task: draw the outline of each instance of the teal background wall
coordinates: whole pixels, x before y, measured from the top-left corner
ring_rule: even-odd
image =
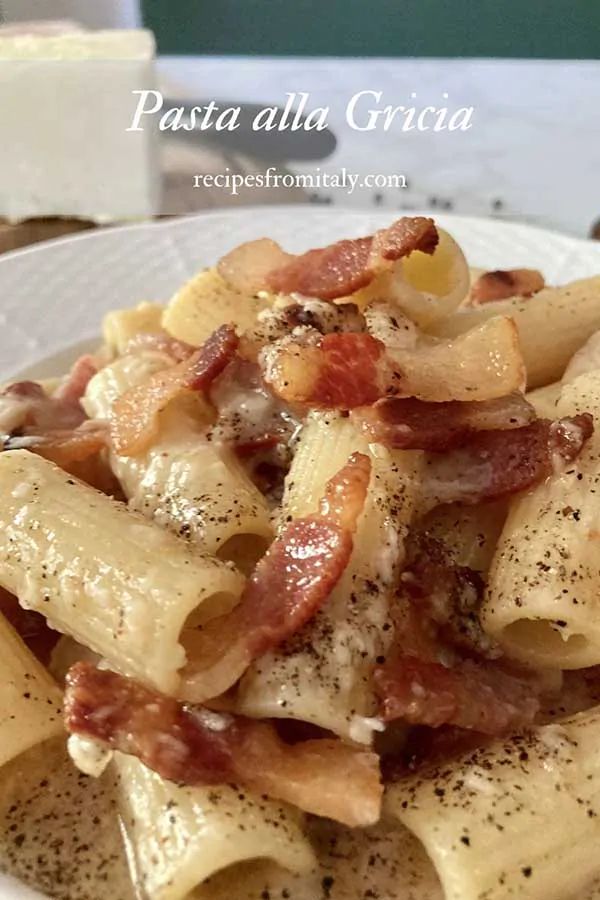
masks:
[[[551,58],[600,58],[600,0],[320,0],[143,0],[145,23],[156,32],[160,52],[164,54],[224,54],[372,56]]]

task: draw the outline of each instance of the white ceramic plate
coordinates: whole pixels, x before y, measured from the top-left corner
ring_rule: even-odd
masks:
[[[40,378],[63,371],[83,341],[97,342],[100,318],[109,310],[133,305],[142,300],[164,301],[186,279],[240,242],[266,235],[280,241],[285,248],[296,251],[322,245],[342,237],[364,235],[391,222],[393,211],[363,212],[304,206],[248,208],[212,213],[155,224],[147,224],[95,232],[51,242],[0,257],[0,380],[21,372]],[[559,283],[600,273],[600,243],[582,241],[540,229],[499,221],[429,213],[459,241],[471,265],[492,268],[528,267],[541,269],[550,283]],[[0,876],[0,900],[30,900],[41,896]]]
[[[286,249],[301,250],[347,236],[366,234],[390,222],[394,212],[364,212],[306,206],[247,208],[122,228],[93,232],[40,245],[0,257],[0,380],[35,365],[38,378],[61,370],[60,360],[54,358],[63,350],[98,334],[100,318],[110,309],[130,306],[142,300],[166,300],[178,285],[202,267],[212,263],[235,244],[266,234],[280,241]],[[548,280],[557,283],[600,272],[600,243],[583,241],[528,226],[493,220],[431,214],[458,239],[472,265],[494,268],[526,266],[542,269]]]

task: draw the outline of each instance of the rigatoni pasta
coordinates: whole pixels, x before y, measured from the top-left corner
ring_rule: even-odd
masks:
[[[540,387],[560,379],[570,358],[600,326],[600,276],[579,280],[561,288],[546,288],[530,299],[517,298],[487,303],[475,308],[463,310],[433,326],[434,334],[445,337],[454,337],[495,316],[504,315],[512,317],[518,329],[521,347],[527,370],[527,384],[529,389]]]
[[[183,538],[198,545],[201,550],[240,563],[245,567],[258,559],[266,547],[272,535],[269,509],[263,497],[251,481],[231,448],[205,439],[206,426],[210,419],[210,412],[191,398],[192,403],[180,403],[174,408],[165,410],[161,420],[159,440],[141,456],[127,457],[112,453],[111,465],[120,482],[132,508]],[[125,391],[167,364],[164,355],[154,350],[125,355],[101,370],[89,383],[84,400],[85,407],[91,415],[101,419],[109,417],[113,403]]]
[[[36,659],[4,617],[0,613],[0,726],[2,737],[0,744],[0,766],[17,757],[28,749],[62,733],[61,708],[61,692],[49,674]]]
[[[163,315],[162,322],[164,328],[173,337],[199,347],[222,324],[234,322],[242,332],[252,328],[259,313],[267,308],[269,304],[266,297],[247,295],[229,286],[215,269],[208,269],[201,272],[177,291],[169,303]]]
[[[243,587],[244,578],[230,567],[210,557],[194,554],[174,537],[118,503],[79,482],[48,461],[22,450],[0,453],[0,584],[17,596],[24,607],[44,613],[52,625],[109,659],[116,668],[171,694],[181,689],[182,671],[186,665],[185,630],[203,619],[233,607]]]
[[[560,466],[546,481],[513,502],[497,548],[489,579],[487,598],[482,609],[483,621],[488,632],[502,642],[518,658],[544,666],[566,669],[586,667],[600,663],[600,631],[598,582],[600,571],[597,561],[596,536],[600,531],[600,521],[596,497],[600,476],[600,448],[598,436],[594,435],[578,460],[568,467]],[[557,405],[558,415],[577,413],[584,409],[600,415],[600,369],[563,386]]]
[[[140,886],[152,900],[182,900],[209,876],[236,863],[255,858],[270,859],[289,872],[306,873],[314,866],[314,855],[310,844],[303,833],[301,816],[290,807],[230,786],[191,788],[166,782],[135,759],[118,754],[114,761],[118,778],[118,792],[122,819]]]
[[[132,339],[136,338],[140,335],[148,335],[159,334],[162,329],[162,319],[164,307],[158,303],[144,302],[132,309],[118,310],[108,313],[104,318],[102,326],[104,341],[108,350],[118,356],[125,353]]]
[[[512,896],[543,900],[579,897],[588,883],[599,873],[595,848],[600,837],[598,758],[597,747],[600,729],[600,713],[597,707],[563,722],[543,726],[529,733],[513,736],[416,776],[409,777],[389,789],[386,808],[421,839],[436,868],[447,900],[500,900]]]

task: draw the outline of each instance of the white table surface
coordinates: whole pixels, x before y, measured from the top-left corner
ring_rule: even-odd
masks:
[[[600,181],[599,152],[600,61],[433,60],[164,57],[158,61],[160,84],[166,94],[183,98],[284,105],[287,92],[309,91],[313,106],[330,106],[329,122],[339,142],[331,158],[320,163],[292,164],[291,169],[309,172],[319,165],[323,171],[336,172],[343,166],[358,173],[373,172],[406,174],[409,188],[384,192],[383,198],[375,198],[376,191],[366,189],[348,197],[341,191],[321,191],[322,200],[353,206],[432,207],[472,215],[496,215],[525,221],[587,237],[592,223],[600,218]],[[385,104],[475,106],[472,128],[467,132],[355,132],[345,123],[345,107],[350,97],[359,90],[382,90]]]

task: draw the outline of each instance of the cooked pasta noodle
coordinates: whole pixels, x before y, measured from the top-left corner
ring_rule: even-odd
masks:
[[[17,596],[24,607],[42,612],[54,626],[112,661],[117,668],[169,693],[178,692],[185,664],[185,631],[192,623],[231,608],[242,590],[244,578],[231,568],[211,557],[194,554],[173,536],[118,503],[79,482],[49,462],[26,451],[11,451],[0,454],[0,584]]]
[[[562,468],[528,493],[513,502],[497,548],[489,579],[488,596],[482,611],[485,628],[514,654],[526,662],[569,669],[595,665],[600,662],[600,626],[598,622],[598,582],[600,571],[597,562],[596,540],[600,530],[600,515],[595,497],[600,477],[600,447],[598,435],[594,435],[576,463]],[[582,375],[563,387],[557,405],[557,415],[571,414],[584,409],[600,415],[600,370]]]
[[[159,440],[142,455],[134,457],[111,454],[111,464],[133,509],[152,519],[179,536],[199,545],[200,549],[224,559],[231,559],[245,568],[260,556],[272,535],[269,509],[263,497],[251,481],[233,452],[227,446],[205,440],[204,433],[210,413],[196,403],[191,407],[179,402],[163,412]],[[167,361],[162,353],[144,351],[124,356],[102,369],[89,383],[84,401],[87,411],[98,418],[108,418],[113,403],[124,391],[165,366]]]
[[[560,379],[570,358],[600,326],[600,276],[579,280],[560,288],[546,288],[531,298],[518,298],[488,303],[475,308],[462,310],[434,325],[432,329],[435,334],[446,337],[454,337],[495,316],[502,315],[511,316],[516,323],[527,370],[527,383],[530,390]]]
[[[267,298],[248,296],[228,286],[214,268],[201,272],[179,290],[170,301],[163,315],[163,325],[167,332],[177,339],[199,346],[221,325],[234,322],[240,331],[246,331],[252,327],[259,312],[267,308],[269,304]]]
[[[560,723],[543,726],[530,733],[510,737],[418,776],[409,777],[391,788],[387,800],[388,813],[394,815],[421,839],[438,872],[447,900],[503,900],[510,895],[545,900],[580,897],[586,885],[600,874],[600,862],[595,850],[600,834],[600,780],[597,747],[600,728],[600,715],[597,708]]]

